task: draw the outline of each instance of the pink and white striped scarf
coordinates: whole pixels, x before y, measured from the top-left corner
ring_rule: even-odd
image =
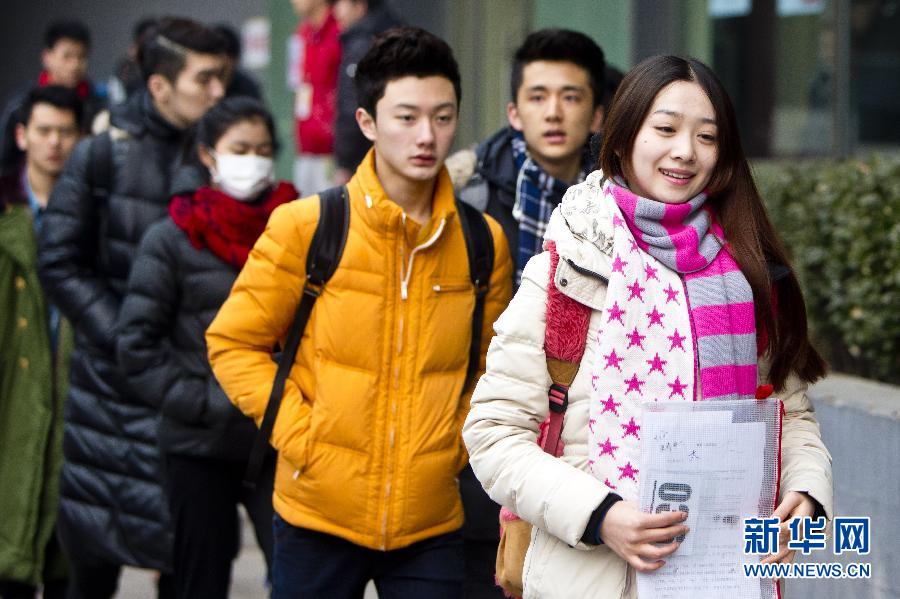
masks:
[[[724,233],[704,206],[706,196],[702,193],[684,204],[666,204],[637,196],[619,182],[606,180],[603,184],[603,201],[613,201],[613,261],[598,340],[598,361],[592,373],[592,397],[590,413],[590,463],[594,474],[626,499],[637,499],[640,446],[640,401],[697,400],[698,385],[702,400],[753,398],[757,383],[757,346],[752,289],[724,245]]]

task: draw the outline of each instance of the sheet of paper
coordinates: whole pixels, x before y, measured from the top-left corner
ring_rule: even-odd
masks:
[[[676,553],[668,558],[664,567],[653,573],[638,575],[638,596],[642,598],[675,599],[702,598],[757,599],[770,596],[758,579],[744,578],[741,564],[747,560],[743,553],[743,518],[757,515],[764,473],[763,464],[766,430],[764,422],[734,423],[729,410],[693,411],[645,411],[642,424],[641,508],[648,512],[684,511],[689,514],[686,524],[691,529]]]

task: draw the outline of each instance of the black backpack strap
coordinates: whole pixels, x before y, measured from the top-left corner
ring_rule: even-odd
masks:
[[[472,385],[480,363],[481,340],[484,316],[484,307],[494,263],[494,251],[493,238],[486,220],[481,212],[467,203],[457,199],[456,204],[467,248],[470,277],[475,289],[475,304],[472,317],[472,331],[469,357],[464,389],[468,389]]]
[[[269,443],[282,398],[287,378],[294,364],[299,345],[314,305],[324,286],[334,273],[341,258],[349,229],[349,198],[346,187],[334,187],[319,194],[320,215],[316,230],[310,244],[306,263],[307,279],[279,361],[274,381],[264,415],[249,458],[244,480],[244,485],[254,489],[269,449]]]
[[[317,228],[311,242],[307,259],[307,281],[303,293],[311,293],[313,288],[318,287],[317,297],[321,289],[334,273],[341,258],[349,230],[349,197],[346,187],[333,187],[319,194],[320,208],[320,216]]]
[[[91,194],[96,201],[105,202],[111,192],[112,180],[112,140],[110,132],[106,131],[93,137],[90,142],[89,152],[88,179]]]
[[[100,267],[106,271],[110,262],[107,244],[100,241],[107,236],[109,214],[108,205],[112,187],[113,168],[112,145],[112,137],[108,130],[91,138],[88,155],[87,179],[97,233],[94,237],[96,241],[96,259]]]

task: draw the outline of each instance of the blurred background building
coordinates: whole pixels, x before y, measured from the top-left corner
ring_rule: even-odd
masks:
[[[900,0],[427,0],[390,0],[391,7],[409,23],[424,27],[448,39],[458,56],[464,77],[461,123],[457,144],[461,147],[482,138],[504,123],[511,55],[527,31],[549,26],[569,27],[590,34],[605,50],[609,64],[625,70],[646,56],[664,52],[691,55],[713,65],[735,102],[745,146],[752,157],[842,156],[874,150],[900,149]],[[227,22],[244,33],[244,65],[262,81],[286,142],[292,133],[292,83],[288,67],[297,18],[289,0],[40,0],[30,3],[7,3],[0,29],[0,50],[8,59],[0,75],[0,96],[7,96],[38,69],[43,27],[50,19],[78,16],[91,28],[94,38],[90,72],[95,81],[104,81],[130,42],[131,25],[141,17],[180,14],[211,22]],[[291,143],[287,142],[281,164],[289,164]]]

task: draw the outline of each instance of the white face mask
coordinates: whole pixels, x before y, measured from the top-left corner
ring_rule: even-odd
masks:
[[[227,154],[217,155],[211,152],[215,160],[216,164],[214,168],[210,169],[213,181],[223,192],[239,201],[250,201],[255,199],[257,195],[273,182],[273,172],[274,164],[271,158],[249,154],[245,155]]]

